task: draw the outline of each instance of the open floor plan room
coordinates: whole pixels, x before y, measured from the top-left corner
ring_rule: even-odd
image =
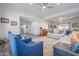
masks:
[[[79,56],[79,3],[0,3],[0,56]]]

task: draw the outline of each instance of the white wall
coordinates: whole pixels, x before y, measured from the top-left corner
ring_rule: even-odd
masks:
[[[8,15],[7,13],[7,16],[2,16],[9,19],[9,22],[10,23],[0,23],[1,27],[0,25],[0,29],[3,29],[0,31],[2,35],[7,36],[8,36],[8,31],[10,31],[14,33],[15,34],[19,34],[19,17],[15,15],[10,15],[12,14]],[[17,22],[17,26],[11,26],[11,22],[10,21],[16,21]]]
[[[12,8],[0,8],[1,9],[3,10],[0,10],[0,16],[3,17],[8,18],[9,19],[9,23],[0,23],[0,35],[4,35],[4,36],[8,37],[8,31],[10,31],[14,33],[15,34],[19,34],[20,32],[20,26],[19,22],[20,24],[19,17],[22,16],[34,19],[34,20],[31,24],[31,28],[30,32],[36,35],[39,35],[39,30],[40,32],[39,28],[40,26],[45,27],[47,27],[47,23],[43,21],[38,21],[41,19],[36,18],[38,17],[32,16],[30,15],[22,12],[18,10],[16,10]],[[17,26],[11,26],[11,21],[16,21],[17,22]]]
[[[39,31],[38,28],[39,30],[39,25],[37,21],[32,21],[30,25],[30,33],[34,35],[39,35]]]
[[[5,25],[7,24],[0,23],[0,37],[5,37]]]
[[[43,28],[48,29],[48,22],[43,20],[41,20],[39,21],[40,27],[42,27]]]
[[[48,23],[47,22],[42,20],[41,21],[37,20],[39,21],[35,20],[37,21],[32,21],[30,25],[30,33],[35,35],[39,35],[40,33],[40,27],[47,29],[48,29]]]
[[[0,21],[0,38],[2,38],[6,36],[6,26],[9,24],[7,23],[1,23]],[[0,18],[3,17],[3,11],[1,5],[0,8]]]
[[[4,17],[9,19],[9,23],[0,23],[0,35],[4,35],[4,36],[8,37],[8,31],[10,31],[14,33],[15,34],[19,34],[20,32],[20,26],[19,21],[20,23],[19,18],[20,16],[29,17],[34,18],[32,19],[37,19],[37,18],[28,14],[28,15],[17,10],[13,9],[10,9],[6,8],[8,9],[3,9],[3,11],[0,10],[1,13],[0,14],[1,17]],[[11,21],[16,21],[17,22],[17,26],[11,26]]]

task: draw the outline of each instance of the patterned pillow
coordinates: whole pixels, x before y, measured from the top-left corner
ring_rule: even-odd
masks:
[[[58,33],[59,34],[61,34],[65,32],[63,30],[59,30]]]
[[[76,34],[74,34],[73,36],[72,34],[71,45],[71,49],[73,52],[77,52],[77,49],[79,49],[79,40]]]

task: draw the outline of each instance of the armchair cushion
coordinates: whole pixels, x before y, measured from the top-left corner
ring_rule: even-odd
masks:
[[[22,40],[23,42],[28,43],[32,41],[32,38],[26,38]]]
[[[22,39],[22,36],[20,35],[15,35],[20,39]]]
[[[26,44],[28,44],[29,45],[33,45],[37,43],[32,41]]]

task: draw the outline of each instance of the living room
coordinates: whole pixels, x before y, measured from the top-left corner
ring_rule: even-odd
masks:
[[[63,47],[66,43],[67,47],[68,47],[72,44],[73,45],[77,43],[78,42],[78,38],[79,32],[78,34],[79,28],[79,15],[78,17],[79,13],[79,6],[78,8],[79,4],[77,3],[59,3],[61,4],[55,3],[31,3],[33,4],[27,3],[0,3],[0,37],[1,41],[0,43],[2,50],[0,49],[2,51],[4,51],[0,53],[0,55],[5,56],[60,56],[67,55],[65,56],[79,55],[79,54],[74,51],[78,49],[78,45],[76,49],[74,46],[72,50],[68,50],[65,49],[69,49],[64,47]],[[25,45],[21,46],[22,45],[20,41],[19,40],[19,39],[24,41],[27,45],[26,47]],[[63,52],[62,52],[63,50],[66,50],[67,51]],[[59,51],[61,51],[61,54],[59,54]],[[17,44],[15,42],[16,40]],[[75,34],[74,36],[72,35]],[[37,50],[35,51],[32,50]],[[57,49],[61,49],[59,50]],[[73,49],[73,53],[72,51]],[[71,40],[72,39],[74,40]],[[30,41],[32,42],[29,42]],[[29,46],[31,47],[28,47]],[[23,50],[25,51],[22,51]]]

